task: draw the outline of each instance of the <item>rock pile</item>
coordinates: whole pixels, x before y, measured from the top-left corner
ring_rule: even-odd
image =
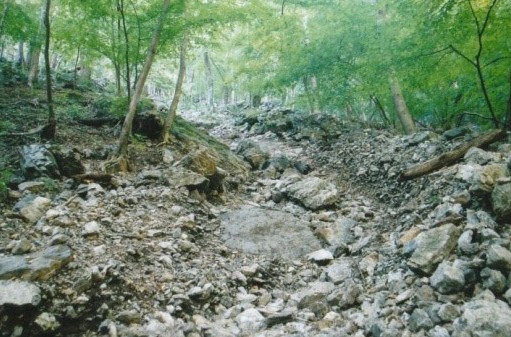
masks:
[[[464,132],[438,136],[428,132],[405,137],[374,130],[349,131],[329,117],[295,117],[289,112],[280,111],[268,118],[251,119],[238,126],[224,122],[214,133],[231,136],[232,146],[249,164],[227,163],[211,148],[196,146],[181,156],[170,147],[156,163],[132,174],[116,175],[109,183],[59,181],[62,192],[52,195],[46,182],[23,183],[11,194],[17,204],[0,218],[0,316],[0,336],[52,335],[57,336],[265,336],[428,336],[433,337],[508,336],[511,329],[511,252],[509,220],[511,212],[511,184],[508,169],[509,145],[503,144],[491,151],[472,149],[460,163],[414,181],[398,181],[399,173],[406,167],[458,146],[472,135]],[[306,119],[320,128],[295,127],[296,118]]]

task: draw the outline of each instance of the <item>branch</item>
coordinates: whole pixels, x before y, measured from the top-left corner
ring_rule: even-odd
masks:
[[[452,51],[460,56],[468,62],[475,67],[477,67],[476,63],[469,58],[451,44],[450,43],[449,47]]]
[[[485,67],[493,64],[501,60],[506,59],[511,59],[511,57],[507,56],[509,57],[499,57],[483,65],[483,67]]]
[[[491,13],[494,7],[495,7],[498,0],[493,0],[487,12],[484,20],[483,25],[481,29],[480,34],[482,36],[486,28],[487,28],[490,16]]]
[[[477,32],[479,36],[482,35],[481,29],[480,27],[480,23],[478,18],[473,7],[471,0],[468,0],[468,1],[472,16],[473,16],[476,24],[477,30]]]

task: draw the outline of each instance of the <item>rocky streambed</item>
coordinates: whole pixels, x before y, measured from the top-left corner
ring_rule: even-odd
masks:
[[[0,336],[9,336],[377,336],[511,336],[511,249],[510,245],[511,185],[508,163],[511,148],[508,142],[495,143],[491,149],[471,149],[460,163],[411,181],[399,181],[400,171],[455,147],[474,137],[470,129],[457,129],[440,136],[428,131],[405,137],[383,131],[354,128],[330,116],[297,116],[286,110],[277,109],[232,120],[223,114],[208,124],[210,133],[225,141],[237,155],[227,154],[210,140],[198,144],[177,136],[177,143],[164,149],[150,146],[135,153],[140,159],[138,171],[102,181],[36,178],[17,184],[10,193],[11,203],[0,218]],[[87,171],[97,167],[95,152],[83,145],[77,151]]]

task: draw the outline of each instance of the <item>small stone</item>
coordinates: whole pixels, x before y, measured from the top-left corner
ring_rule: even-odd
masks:
[[[487,268],[485,268],[481,271],[480,275],[483,280],[483,288],[491,290],[494,293],[498,295],[502,293],[506,286],[506,279],[504,275],[500,271]]]
[[[395,300],[397,304],[399,304],[404,302],[410,298],[411,298],[414,292],[412,289],[408,289],[398,295]]]
[[[29,252],[32,248],[32,242],[29,240],[25,239],[21,239],[15,243],[11,251],[13,255],[21,255]]]
[[[438,311],[438,315],[443,322],[451,322],[455,320],[456,318],[460,316],[461,312],[459,307],[451,303],[446,303],[441,305]]]
[[[511,288],[507,290],[504,294],[505,295],[503,295],[507,302],[507,303],[511,305]]]
[[[503,302],[486,299],[481,299],[477,298],[462,305],[462,315],[454,321],[453,326],[458,336],[480,336],[503,337],[509,337],[511,329],[511,310],[508,305]]]
[[[492,268],[507,272],[511,271],[511,252],[508,250],[498,245],[491,245],[488,250],[486,254],[486,260],[488,267]]]
[[[250,266],[242,266],[241,269],[241,273],[246,276],[248,276],[250,277],[255,275],[259,270],[260,266],[258,264],[254,264]]]
[[[241,313],[237,316],[236,316],[235,320],[239,328],[245,333],[254,333],[263,329],[266,325],[266,320],[262,314],[258,310],[253,308],[249,308]]]
[[[413,227],[410,229],[401,236],[398,241],[399,246],[404,246],[409,242],[417,237],[417,235],[419,235],[421,231],[419,227]]]
[[[19,211],[20,214],[25,221],[32,224],[38,221],[41,217],[41,216],[45,214],[46,210],[50,207],[51,201],[50,199],[38,196],[30,202],[21,207]],[[18,204],[23,202],[23,198]]]
[[[122,311],[117,315],[117,320],[120,322],[128,325],[134,323],[139,324],[142,320],[142,319],[141,315],[137,310],[133,309],[132,310],[128,310]]]
[[[355,272],[352,266],[352,259],[342,259],[337,261],[331,265],[326,269],[326,277],[327,281],[333,282],[335,284],[339,284],[348,278],[352,278],[355,274]]]
[[[95,221],[92,221],[85,224],[82,233],[83,236],[93,236],[99,234],[101,227],[99,223]]]
[[[460,252],[461,253],[465,255],[472,255],[476,254],[479,250],[479,245],[476,243],[472,243],[473,237],[473,232],[472,230],[468,230],[464,232],[463,232],[461,236],[459,237],[458,242],[458,248]]]
[[[277,313],[271,314],[266,318],[267,326],[271,327],[278,324],[284,324],[293,320],[295,313],[296,315],[297,309],[295,308],[287,308]]]
[[[465,282],[463,271],[444,262],[440,264],[430,279],[431,286],[441,293],[444,294],[450,294],[458,292],[464,288]]]
[[[316,251],[307,255],[307,259],[312,261],[320,265],[324,265],[329,263],[329,262],[333,260],[333,256],[332,253],[324,249],[323,249]]]
[[[44,188],[44,182],[38,181],[27,181],[29,182],[24,182],[18,185],[18,189],[20,192],[31,191],[29,192],[36,193],[41,192]]]
[[[422,329],[427,330],[432,329],[434,325],[432,321],[425,310],[419,308],[414,310],[410,317],[409,322],[410,330],[413,332],[417,332],[421,330]]]
[[[438,326],[436,326],[428,332],[428,336],[431,337],[451,337],[448,330],[444,327],[443,327],[436,325]]]
[[[54,331],[60,327],[60,323],[57,320],[52,314],[46,312],[42,312],[36,319],[35,322],[42,330],[46,332],[49,331]]]

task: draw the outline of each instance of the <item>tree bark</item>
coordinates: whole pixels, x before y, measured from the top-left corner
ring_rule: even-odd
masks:
[[[204,51],[204,58],[206,74],[207,89],[206,96],[206,104],[210,111],[214,111],[214,85],[213,76],[212,72],[210,59],[209,56],[208,51]]]
[[[32,87],[34,82],[37,82],[37,79],[39,71],[39,62],[41,50],[43,30],[44,30],[44,24],[45,6],[42,6],[40,14],[40,19],[38,31],[36,37],[30,43],[30,55],[31,53],[30,62],[30,68],[27,82],[27,86]]]
[[[179,67],[178,76],[175,89],[173,98],[165,120],[163,131],[162,143],[166,144],[170,142],[171,129],[176,116],[178,106],[179,102],[182,92],[182,87],[184,80],[186,72],[186,53],[188,45],[188,34],[185,32],[180,48],[180,60]]]
[[[392,72],[389,78],[390,85],[393,99],[396,110],[398,116],[404,131],[406,135],[415,133],[417,130],[412,116],[409,111],[402,93],[401,88],[395,74]]]
[[[45,39],[45,43],[44,56],[45,60],[46,80],[46,86],[48,105],[48,123],[46,128],[41,133],[41,138],[49,140],[53,140],[55,138],[56,130],[56,120],[53,105],[52,90],[51,69],[49,53],[50,43],[50,25],[49,14],[51,6],[51,0],[46,0],[45,6],[44,23],[46,36]]]
[[[502,139],[506,137],[506,132],[502,130],[494,130],[479,136],[465,144],[449,152],[443,154],[423,163],[418,164],[407,169],[401,174],[400,180],[407,180],[422,176],[454,163],[463,157],[468,150],[473,147],[484,147],[494,142]]]
[[[122,25],[123,29],[123,33],[125,41],[125,57],[126,79],[126,86],[128,101],[130,101],[131,97],[131,84],[130,73],[129,50],[129,41],[128,30],[127,30],[125,14],[124,7],[124,0],[120,0],[118,4],[119,8],[118,9],[120,13],[121,17]]]
[[[509,92],[506,115],[507,116],[506,127],[508,131],[511,130],[511,70],[510,68],[509,75]]]
[[[116,169],[123,171],[128,171],[129,167],[128,156],[128,143],[138,103],[143,92],[146,80],[148,76],[154,60],[159,42],[161,33],[165,20],[170,9],[170,0],[164,0],[163,8],[157,25],[153,32],[147,56],[146,61],[136,84],[135,90],[131,99],[128,112],[125,118],[118,143],[117,156],[117,165]]]

